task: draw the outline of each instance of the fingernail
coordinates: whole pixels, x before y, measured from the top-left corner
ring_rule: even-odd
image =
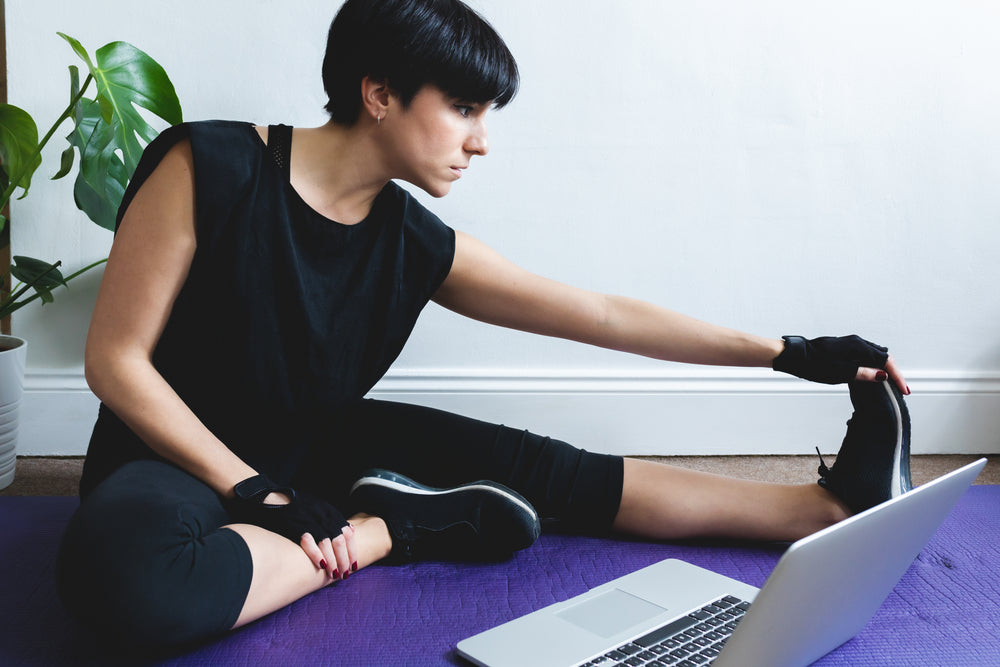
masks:
[[[906,386],[906,390],[905,394],[907,395],[910,395],[911,393],[911,391],[908,385]]]
[[[356,561],[354,563],[353,561],[351,568],[352,572],[357,572],[358,568],[358,565]]]
[[[888,377],[887,373],[884,371],[879,370],[881,371],[877,371],[876,376],[876,380],[879,381],[885,381]]]
[[[338,579],[339,577],[339,571],[336,569],[334,569],[332,573],[332,578],[334,579]]]
[[[343,579],[346,580],[349,576],[349,571],[345,571],[343,574]]]
[[[321,559],[320,563],[319,564],[320,569],[325,570],[327,569],[327,564],[325,560],[326,559]]]

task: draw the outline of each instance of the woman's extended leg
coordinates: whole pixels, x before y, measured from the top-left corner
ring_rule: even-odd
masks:
[[[831,493],[818,485],[780,485],[730,478],[637,459],[625,459],[622,499],[613,527],[618,531],[659,539],[675,539],[701,537],[727,537],[762,540],[795,540],[851,516],[848,508]]]
[[[852,512],[831,493],[817,484],[776,485],[723,477],[645,461],[587,453],[562,442],[420,406],[363,400],[338,422],[345,440],[337,450],[362,452],[353,468],[340,462],[337,469],[355,476],[361,471],[360,460],[366,458],[365,465],[389,468],[433,485],[445,486],[481,478],[496,480],[524,494],[544,518],[553,519],[565,530],[602,534],[609,529],[656,539],[676,539],[711,536],[766,540],[794,540],[843,519]],[[331,465],[314,465],[309,470],[329,470]],[[339,486],[350,486],[347,478]]]
[[[350,460],[305,466],[308,470],[347,476],[333,487],[346,489],[367,465],[390,469],[432,486],[450,486],[478,479],[491,479],[518,491],[534,505],[543,521],[576,532],[603,534],[611,530],[657,539],[712,537],[788,541],[801,538],[892,496],[888,482],[895,476],[893,460],[908,458],[908,429],[882,427],[907,422],[882,396],[886,391],[875,383],[857,383],[851,391],[856,410],[838,458],[853,461],[853,467],[842,474],[839,485],[866,501],[852,506],[843,499],[852,493],[834,493],[818,484],[794,485],[769,484],[718,476],[645,461],[589,453],[559,441],[425,407],[364,400],[337,418],[338,452],[355,452]],[[335,504],[347,504],[347,499],[337,499]]]
[[[854,411],[833,468],[820,465],[820,483],[796,486],[769,484],[733,479],[636,460],[625,460],[622,501],[614,523],[616,529],[655,538],[671,538],[717,536],[773,540],[795,540],[910,490],[909,451],[910,428],[908,411],[901,390],[891,382],[850,382],[849,389]]]

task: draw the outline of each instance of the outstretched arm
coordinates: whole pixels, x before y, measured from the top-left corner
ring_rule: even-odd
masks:
[[[738,366],[768,366],[783,348],[783,341],[759,337],[703,322],[679,313],[636,299],[587,291],[536,275],[514,264],[475,238],[457,232],[455,258],[451,272],[435,297],[436,302],[460,314],[491,324],[575,341],[664,360],[702,364]]]
[[[711,365],[771,367],[773,360],[784,348],[783,340],[766,338],[707,323],[646,302],[626,297],[601,294],[569,286],[534,274],[519,267],[471,236],[457,232],[455,257],[451,272],[434,298],[437,303],[458,313],[488,323],[538,334],[563,338],[597,346],[670,361]],[[857,379],[875,380],[880,369],[860,368]],[[886,370],[905,386],[890,358]]]

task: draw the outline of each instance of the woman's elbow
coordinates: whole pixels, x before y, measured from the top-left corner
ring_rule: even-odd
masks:
[[[129,361],[129,354],[121,345],[107,340],[95,340],[93,336],[89,336],[86,344],[84,356],[84,375],[87,383],[92,392],[102,401],[106,400],[109,392],[115,387],[123,384],[123,379],[128,375]]]
[[[107,357],[107,354],[101,345],[94,344],[89,337],[85,348],[84,361],[84,373],[85,379],[90,389],[98,398],[102,398],[104,383],[110,364]]]

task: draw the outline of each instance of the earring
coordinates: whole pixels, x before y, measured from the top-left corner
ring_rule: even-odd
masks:
[[[377,117],[377,125],[380,127],[381,120],[382,116],[380,113]]]

